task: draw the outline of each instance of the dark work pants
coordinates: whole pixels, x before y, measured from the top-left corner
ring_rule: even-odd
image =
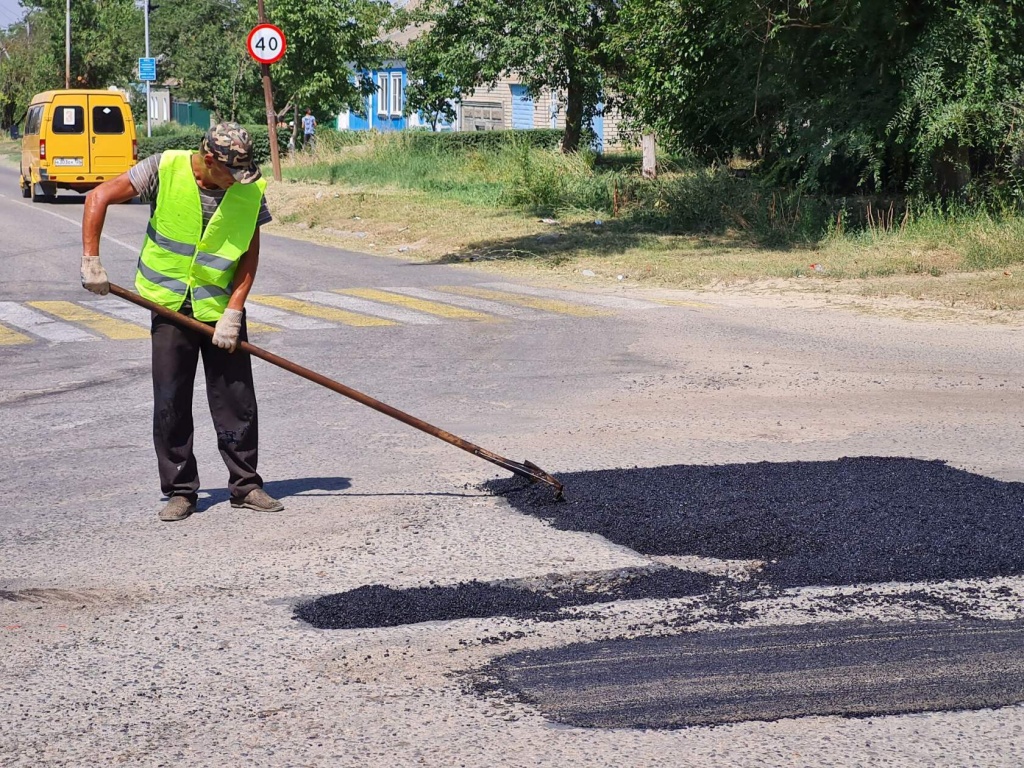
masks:
[[[200,484],[193,448],[194,426],[192,412],[192,397],[199,356],[202,355],[210,411],[217,435],[218,447],[229,472],[229,488],[232,497],[243,497],[264,483],[257,472],[258,442],[257,404],[254,390],[250,355],[238,350],[232,353],[213,345],[211,338],[180,326],[153,313],[151,334],[154,399],[154,438],[162,492],[168,496],[180,495],[195,500]],[[243,316],[239,340],[247,340],[246,322]],[[181,312],[191,314],[187,303]]]

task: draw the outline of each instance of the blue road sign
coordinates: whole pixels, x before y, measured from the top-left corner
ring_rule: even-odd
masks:
[[[139,80],[149,82],[156,80],[156,58],[139,58],[138,62],[139,72]]]

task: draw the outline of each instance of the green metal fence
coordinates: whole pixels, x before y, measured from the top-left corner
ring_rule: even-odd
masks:
[[[172,119],[180,125],[191,125],[196,126],[205,130],[211,126],[211,112],[195,102],[182,102],[174,101],[172,105]]]

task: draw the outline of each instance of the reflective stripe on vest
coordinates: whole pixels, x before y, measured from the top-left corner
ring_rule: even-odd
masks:
[[[266,182],[262,179],[246,185],[236,183],[229,187],[204,231],[202,225],[202,207],[191,163],[192,151],[169,150],[163,153],[159,167],[159,187],[155,210],[150,220],[138,265],[136,288],[142,296],[171,309],[179,310],[191,290],[193,316],[204,322],[214,322],[222,315],[232,292],[232,280],[240,257],[247,251],[255,230]]]

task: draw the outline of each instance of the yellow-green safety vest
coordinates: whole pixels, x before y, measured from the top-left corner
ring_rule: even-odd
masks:
[[[192,169],[190,151],[168,150],[163,153],[159,166],[159,188],[155,210],[150,220],[138,264],[136,287],[140,295],[170,309],[178,311],[191,290],[193,317],[204,322],[215,322],[223,315],[233,289],[232,281],[239,259],[248,249],[255,231],[266,182],[262,178],[251,184],[231,184],[204,231],[202,225],[202,210],[198,187]]]

